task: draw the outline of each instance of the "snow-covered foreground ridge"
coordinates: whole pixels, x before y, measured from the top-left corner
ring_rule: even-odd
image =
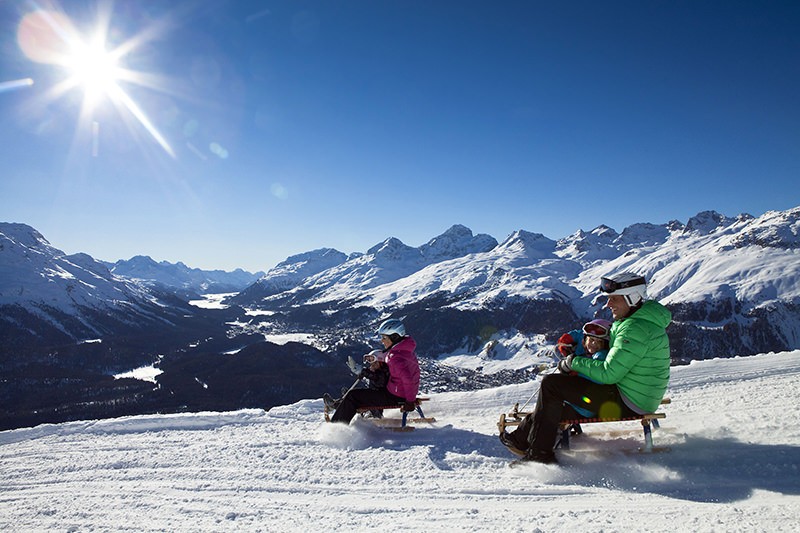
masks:
[[[796,398],[800,372],[800,351],[704,361],[673,369],[666,418],[655,435],[656,445],[672,447],[670,452],[646,455],[620,452],[639,446],[641,429],[636,423],[585,426],[586,434],[573,440],[573,453],[560,455],[561,466],[530,465],[508,469],[510,456],[495,437],[498,414],[532,396],[536,382],[474,392],[433,394],[427,412],[440,422],[410,433],[392,433],[359,419],[348,427],[322,423],[320,399],[264,410],[137,417],[69,423],[0,432],[0,529],[4,531],[128,531],[362,531],[375,529],[417,531],[793,531],[800,529],[800,424]]]

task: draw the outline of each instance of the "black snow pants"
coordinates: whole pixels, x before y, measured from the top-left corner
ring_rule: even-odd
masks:
[[[399,405],[405,402],[405,399],[399,397],[392,394],[385,388],[379,389],[354,389],[347,393],[344,397],[331,418],[331,422],[336,422],[349,423],[355,415],[358,407],[373,407]]]
[[[577,375],[559,374],[550,374],[543,377],[534,413],[526,416],[517,428],[509,433],[509,437],[518,449],[552,451],[555,445],[558,434],[559,425],[562,420],[572,420],[585,418],[568,404],[572,404],[591,411],[597,417],[608,418],[631,417],[638,415],[624,403],[616,385],[599,384]]]

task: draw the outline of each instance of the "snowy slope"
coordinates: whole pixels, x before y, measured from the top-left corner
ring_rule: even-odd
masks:
[[[250,291],[258,294],[258,298],[274,294],[294,288],[306,278],[328,269],[332,268],[346,261],[348,257],[343,253],[331,248],[323,248],[292,256],[275,266],[262,276]]]
[[[438,417],[438,424],[404,434],[378,430],[362,419],[345,428],[321,422],[321,400],[308,400],[264,412],[260,410],[138,417],[72,423],[0,432],[0,529],[7,531],[79,531],[102,530],[165,531],[524,531],[798,531],[800,517],[800,415],[794,408],[800,368],[800,352],[697,362],[672,369],[668,416],[655,436],[656,444],[671,446],[671,452],[648,455],[620,453],[640,444],[637,423],[586,426],[587,434],[573,440],[574,453],[560,455],[561,466],[528,465],[513,469],[506,467],[511,456],[497,441],[495,424],[499,414],[518,401],[524,402],[536,388],[535,382],[475,392],[433,394],[427,414]],[[620,436],[607,431],[623,428],[632,430]]]
[[[75,338],[99,336],[108,331],[112,322],[141,326],[165,320],[160,311],[167,306],[136,281],[115,276],[103,264],[86,254],[67,255],[55,248],[39,233],[29,226],[22,224],[0,223],[0,310],[0,324],[11,329],[9,336],[15,342],[27,335],[57,344],[46,332],[48,327],[64,335],[57,342],[63,342],[63,338]],[[37,317],[32,322],[29,317]]]

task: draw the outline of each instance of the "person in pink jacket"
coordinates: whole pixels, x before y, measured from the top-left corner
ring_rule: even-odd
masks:
[[[406,335],[406,331],[402,321],[395,319],[388,319],[381,324],[377,331],[384,346],[385,360],[389,370],[389,381],[384,389],[354,389],[347,393],[344,397],[331,418],[332,422],[349,423],[355,415],[358,407],[381,407],[395,405],[401,405],[402,411],[414,411],[416,407],[415,401],[419,390],[420,376],[419,365],[415,351],[416,343],[412,337]]]

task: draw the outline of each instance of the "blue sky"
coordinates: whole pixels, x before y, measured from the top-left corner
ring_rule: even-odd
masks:
[[[204,269],[267,270],[290,255],[322,247],[361,252],[390,236],[417,247],[457,223],[501,239],[522,228],[556,239],[606,223],[620,232],[632,223],[682,221],[706,209],[732,216],[800,206],[800,31],[800,2],[676,1],[544,2],[530,1],[171,1],[103,2],[72,0],[63,3],[12,1],[0,3],[0,179],[0,221],[29,223],[60,249],[112,261],[141,254]],[[97,28],[106,28],[105,51],[124,51],[115,64],[131,75],[114,77],[115,92],[103,85],[87,105],[92,78],[84,77],[67,89],[63,81],[79,79],[62,39],[90,41]],[[30,15],[38,8],[50,13],[45,17]]]

